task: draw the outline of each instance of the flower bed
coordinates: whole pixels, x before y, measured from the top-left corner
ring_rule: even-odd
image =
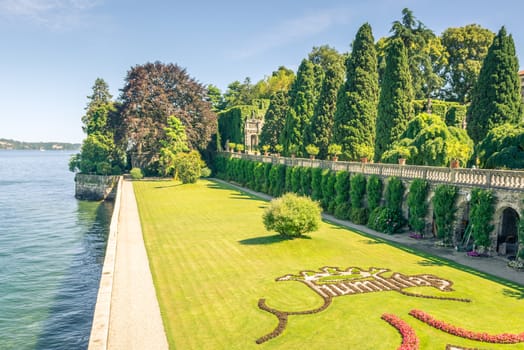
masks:
[[[402,337],[402,343],[398,350],[414,350],[419,349],[419,340],[414,330],[404,321],[395,315],[385,313],[380,317],[398,330]]]
[[[409,311],[410,315],[425,323],[430,326],[445,332],[462,338],[484,342],[502,344],[512,344],[524,342],[524,332],[517,334],[504,333],[491,335],[485,332],[475,332],[451,325],[443,321],[437,320],[430,315],[420,310],[414,310]]]

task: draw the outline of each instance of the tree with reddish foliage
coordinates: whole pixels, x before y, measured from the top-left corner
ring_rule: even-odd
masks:
[[[133,167],[148,168],[153,172],[158,161],[159,152],[166,137],[165,130],[169,116],[175,116],[181,121],[185,128],[188,143],[191,149],[205,150],[211,140],[212,135],[216,133],[217,118],[209,101],[206,88],[187,74],[186,70],[175,64],[166,64],[158,62],[134,66],[128,71],[121,97],[122,103],[121,113],[126,127],[125,136],[131,148]]]

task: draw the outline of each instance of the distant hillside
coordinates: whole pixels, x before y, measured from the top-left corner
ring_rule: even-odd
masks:
[[[0,150],[4,149],[13,150],[78,150],[81,145],[79,144],[64,143],[58,142],[24,142],[13,140],[0,138]]]

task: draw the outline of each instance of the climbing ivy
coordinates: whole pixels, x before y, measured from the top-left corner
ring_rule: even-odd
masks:
[[[456,207],[456,202],[458,191],[457,187],[449,185],[438,185],[435,189],[434,195],[432,199],[434,213],[438,237],[443,240],[443,243],[447,245],[452,244],[453,236],[453,223],[455,219]]]
[[[473,189],[471,193],[471,207],[470,216],[471,232],[476,246],[484,248],[490,247],[491,244],[490,235],[494,228],[494,226],[490,223],[494,213],[494,208],[495,198],[494,194],[491,190]]]
[[[407,199],[407,203],[409,210],[409,214],[408,221],[411,228],[418,233],[423,234],[425,226],[425,217],[427,212],[428,206],[426,199],[428,192],[429,187],[427,181],[420,179],[416,179],[411,183]]]

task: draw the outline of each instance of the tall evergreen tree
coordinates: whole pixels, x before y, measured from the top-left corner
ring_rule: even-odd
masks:
[[[327,67],[319,98],[312,118],[310,124],[306,127],[305,140],[305,145],[312,144],[316,145],[319,149],[318,157],[322,159],[326,158],[328,153],[328,147],[332,139],[334,117],[336,109],[337,97],[338,92],[343,81],[343,74],[344,70],[342,64],[333,64]]]
[[[279,143],[280,135],[284,128],[286,116],[289,108],[288,104],[289,100],[287,91],[278,91],[273,94],[269,107],[264,117],[264,124],[260,136],[260,145],[270,145],[273,149],[275,151],[274,147]]]
[[[443,64],[442,59],[445,52],[444,48],[441,44],[439,38],[419,20],[415,17],[412,11],[405,7],[402,11],[402,20],[393,22],[391,31],[393,34],[393,38],[398,38],[402,40],[407,51],[408,63],[412,79],[413,93],[415,98],[419,99],[428,98],[443,85],[444,81],[438,74],[437,70],[441,69]]]
[[[342,159],[356,160],[362,157],[372,158],[374,154],[375,132],[375,124],[377,116],[377,109],[379,89],[378,84],[377,56],[371,26],[367,23],[360,27],[352,46],[352,52],[347,61],[346,82],[339,91],[335,116],[334,137],[334,143],[342,145]]]
[[[485,58],[476,84],[473,91],[471,104],[468,110],[467,118],[468,122],[467,128],[468,132],[475,143],[480,142],[490,130],[497,126],[507,123],[516,124],[522,120],[522,106],[521,87],[518,73],[519,65],[512,36],[506,33],[506,29],[502,27],[494,39]]]
[[[398,140],[401,134],[405,131],[407,124],[412,117],[413,111],[412,102],[413,96],[411,80],[407,58],[407,54],[403,42],[399,39],[393,39],[389,44],[386,57],[386,66],[382,82],[379,100],[376,127],[375,151],[374,156],[375,161],[378,161],[383,153],[390,147],[392,143]]]
[[[283,132],[281,135],[281,143],[283,144],[285,153],[290,155],[290,145],[297,147],[297,155],[300,156],[304,154],[305,145],[304,144],[304,129],[309,123],[314,112],[314,108],[316,103],[318,93],[315,88],[317,83],[315,74],[318,69],[310,60],[304,59],[298,69],[296,79],[292,85],[290,91],[290,107],[287,113]]]

